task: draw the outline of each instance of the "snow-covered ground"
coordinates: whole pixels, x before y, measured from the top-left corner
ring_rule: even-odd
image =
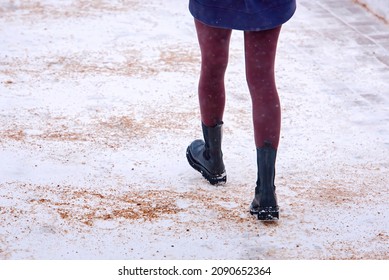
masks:
[[[389,6],[386,0],[354,0],[361,4],[367,9],[371,12],[373,13],[382,20],[387,22],[388,24],[389,20]]]
[[[299,1],[296,16],[282,28],[277,61],[277,81],[283,109],[282,138],[278,153],[276,182],[281,214],[278,223],[261,223],[248,214],[248,206],[252,199],[256,177],[255,150],[252,129],[250,97],[245,83],[242,32],[234,32],[231,43],[230,62],[226,78],[227,96],[223,149],[229,182],[223,186],[211,186],[186,163],[185,149],[193,139],[201,137],[201,130],[196,89],[200,62],[196,35],[186,0],[177,0],[21,1],[1,0],[0,9],[0,259],[389,259],[389,175],[389,27],[352,2],[347,0]]]

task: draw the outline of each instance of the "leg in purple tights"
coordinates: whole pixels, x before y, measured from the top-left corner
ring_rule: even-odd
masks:
[[[195,24],[201,52],[201,71],[198,89],[198,91],[202,123],[209,127],[212,127],[222,122],[225,104],[225,96],[224,77],[228,62],[229,46],[231,34],[232,30],[212,27],[204,24],[197,20],[195,20]]]
[[[274,68],[276,53],[277,43],[281,27],[276,27],[278,28],[262,31],[248,32],[244,32],[245,46],[246,77],[251,96],[252,102],[253,119],[254,127],[255,143],[257,148],[263,147],[266,143],[270,143],[273,148],[277,149],[279,143],[280,131],[281,114],[279,97],[276,87],[274,73]]]
[[[250,206],[250,212],[261,220],[279,220],[279,209],[275,192],[276,188],[274,184],[276,155],[279,142],[281,115],[279,96],[276,88],[274,71],[277,43],[281,27],[269,30],[244,33],[245,45],[246,77],[251,96],[254,128],[255,142],[257,149],[257,179],[254,198]]]
[[[230,38],[232,30],[211,27],[195,20],[195,24],[198,36],[201,53],[201,71],[198,91],[204,140],[199,139],[194,141],[188,146],[186,155],[189,163],[192,167],[198,171],[212,184],[217,184],[226,182],[226,176],[225,167],[223,161],[223,155],[221,149],[223,116],[225,104],[225,98],[224,77],[228,62],[229,46]]]

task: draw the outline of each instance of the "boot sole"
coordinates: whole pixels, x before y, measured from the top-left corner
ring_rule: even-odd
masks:
[[[186,152],[186,156],[189,163],[194,169],[201,173],[204,178],[211,184],[213,185],[222,184],[226,183],[226,176],[225,171],[223,174],[217,175],[211,173],[195,160],[192,156],[190,152],[188,147]]]
[[[279,207],[277,206],[273,206],[269,207],[259,207],[258,211],[256,208],[255,210],[251,208],[250,210],[250,214],[253,215],[257,215],[258,220],[267,221],[274,221],[279,220]]]

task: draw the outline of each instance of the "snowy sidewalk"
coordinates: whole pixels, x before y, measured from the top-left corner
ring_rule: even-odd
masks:
[[[229,66],[226,76],[227,98],[223,148],[229,183],[219,187],[210,186],[186,163],[185,150],[190,141],[201,136],[196,90],[200,59],[193,23],[185,0],[70,1],[37,1],[0,1],[0,259],[388,259],[389,241],[388,187],[389,179],[389,27],[350,0],[299,1],[296,15],[283,27],[277,60],[277,80],[282,106],[282,137],[277,159],[276,186],[281,211],[279,223],[261,223],[247,213],[256,181],[255,152],[252,129],[250,97],[245,83],[242,32],[233,32]]]

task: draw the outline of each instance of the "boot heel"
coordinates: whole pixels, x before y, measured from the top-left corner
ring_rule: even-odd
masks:
[[[279,220],[279,209],[276,205],[275,207],[261,207],[257,210],[250,209],[250,213],[253,215],[257,215],[258,220],[271,221]]]
[[[202,173],[203,177],[209,181],[211,185],[218,185],[225,184],[227,180],[225,174],[223,174],[216,176],[208,176],[208,174],[204,173]]]
[[[225,184],[227,180],[227,177],[225,171],[221,174],[216,175],[211,173],[199,163],[194,159],[190,152],[189,146],[186,152],[186,156],[189,163],[194,169],[201,173],[204,178],[212,185]]]

